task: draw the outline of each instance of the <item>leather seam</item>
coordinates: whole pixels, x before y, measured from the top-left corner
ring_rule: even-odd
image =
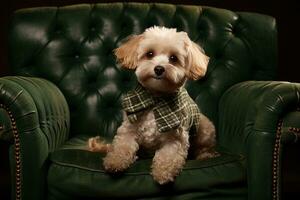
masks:
[[[58,161],[52,161],[54,164],[65,167],[70,167],[79,169],[84,170],[86,170],[92,172],[97,172],[99,173],[106,174],[108,173],[103,170],[99,169],[93,169],[86,167],[81,166],[74,164],[65,163]],[[243,157],[240,158],[233,158],[229,160],[222,162],[224,163],[209,165],[205,166],[196,168],[197,167],[192,167],[183,169],[182,171],[187,171],[203,169],[207,168],[211,168],[211,167],[224,165],[232,163],[236,163],[238,161],[242,161],[246,159]],[[150,172],[126,172],[128,173],[124,173],[124,175],[128,176],[135,175],[150,175]]]

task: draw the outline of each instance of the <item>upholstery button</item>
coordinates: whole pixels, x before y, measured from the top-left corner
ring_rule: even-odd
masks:
[[[93,32],[96,30],[95,27],[91,27],[90,31],[91,30]]]
[[[80,57],[77,53],[75,56],[76,60],[77,59]]]
[[[106,52],[107,57],[108,56],[112,54],[113,50],[112,49],[108,49]]]

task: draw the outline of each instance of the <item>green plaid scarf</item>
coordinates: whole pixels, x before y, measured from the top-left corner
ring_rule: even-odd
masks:
[[[166,132],[177,128],[181,125],[188,125],[189,129],[196,121],[192,119],[200,113],[198,107],[191,98],[183,87],[179,89],[176,93],[167,96],[157,97],[152,96],[149,91],[148,91],[139,84],[134,90],[130,91],[122,97],[122,104],[124,111],[125,111],[130,122],[133,123],[137,121],[139,116],[144,112],[149,109],[153,109],[154,115],[156,121],[157,127],[159,132]]]

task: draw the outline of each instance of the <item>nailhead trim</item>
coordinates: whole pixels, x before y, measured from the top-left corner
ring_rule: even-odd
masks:
[[[12,113],[5,105],[1,104],[0,103],[0,108],[3,108],[8,113],[12,126],[12,131],[14,139],[15,148],[15,152],[16,170],[15,168],[16,174],[15,173],[16,181],[16,200],[21,200],[21,165],[20,146],[20,140],[18,132],[16,125],[16,122],[12,114]]]
[[[273,200],[278,200],[279,198],[279,192],[278,188],[279,178],[279,161],[280,145],[280,141],[282,130],[282,120],[280,120],[278,124],[277,129],[275,141],[273,156],[273,166],[272,187],[273,193],[272,191],[273,196]]]
[[[273,188],[272,186],[273,194],[273,200],[278,200],[279,198],[279,188],[278,190],[279,183],[278,185],[279,179],[279,175],[278,177],[279,171],[279,166],[278,168],[279,162],[280,144],[280,140],[282,132],[282,125],[283,123],[281,119],[278,124],[277,129],[273,155],[273,182]],[[293,127],[289,127],[289,131],[294,133],[297,135],[295,136],[300,135],[300,128]],[[297,107],[296,111],[300,111],[300,107]]]
[[[300,134],[300,128],[293,127],[289,127],[289,131],[292,132],[297,133],[295,134]]]

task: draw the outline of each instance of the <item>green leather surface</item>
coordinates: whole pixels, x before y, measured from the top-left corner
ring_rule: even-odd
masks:
[[[78,136],[69,141],[62,147],[52,153],[50,158],[53,163],[50,167],[48,178],[48,185],[50,193],[57,195],[58,191],[73,196],[85,196],[103,198],[129,198],[156,197],[168,195],[189,193],[190,192],[198,192],[203,191],[202,196],[207,199],[222,195],[246,197],[246,169],[244,165],[245,158],[237,155],[224,154],[220,157],[204,161],[192,160],[188,161],[180,175],[176,178],[176,182],[171,185],[163,187],[158,185],[152,178],[150,174],[151,158],[139,160],[124,173],[116,175],[109,175],[103,170],[101,162],[102,156],[97,153],[87,151],[87,136]],[[226,186],[226,190],[222,189]]]
[[[43,77],[53,82],[60,88],[67,100],[71,111],[71,133],[97,135],[113,136],[122,119],[120,101],[120,96],[134,85],[135,79],[133,73],[121,70],[116,63],[112,50],[120,45],[123,39],[132,34],[138,34],[144,31],[148,26],[159,25],[173,27],[188,33],[191,39],[202,46],[210,58],[208,70],[205,78],[197,82],[189,82],[186,86],[190,94],[201,108],[202,112],[217,123],[218,113],[217,107],[219,99],[225,90],[234,84],[248,79],[267,80],[274,78],[276,71],[277,49],[277,41],[276,24],[274,18],[254,13],[234,12],[222,9],[207,7],[164,4],[118,3],[109,3],[105,4],[86,4],[63,7],[48,7],[24,9],[16,12],[13,17],[10,34],[10,59],[14,72],[20,75]]]
[[[228,90],[221,99],[219,108],[220,112],[219,132],[223,134],[218,134],[218,141],[220,146],[225,146],[229,151],[246,155],[247,156],[249,199],[259,199],[263,200],[272,198],[272,180],[273,174],[272,167],[273,155],[277,126],[280,120],[288,113],[295,110],[300,104],[300,84],[283,82],[255,81],[250,81],[239,83]],[[295,119],[299,121],[300,118]]]
[[[69,131],[69,114],[68,107],[64,98],[61,93],[55,85],[46,80],[38,78],[20,77],[6,77],[0,78],[0,101],[9,108],[15,120],[20,140],[21,164],[22,197],[25,199],[41,199],[44,194],[44,190],[46,182],[45,178],[47,170],[47,164],[48,154],[63,143],[67,139]],[[15,166],[14,155],[11,158],[11,163],[12,167]],[[13,179],[12,182],[14,183],[15,168],[12,168]],[[5,111],[1,110],[1,116],[9,114]],[[11,156],[13,152],[11,148]],[[16,193],[12,193],[13,197]]]

